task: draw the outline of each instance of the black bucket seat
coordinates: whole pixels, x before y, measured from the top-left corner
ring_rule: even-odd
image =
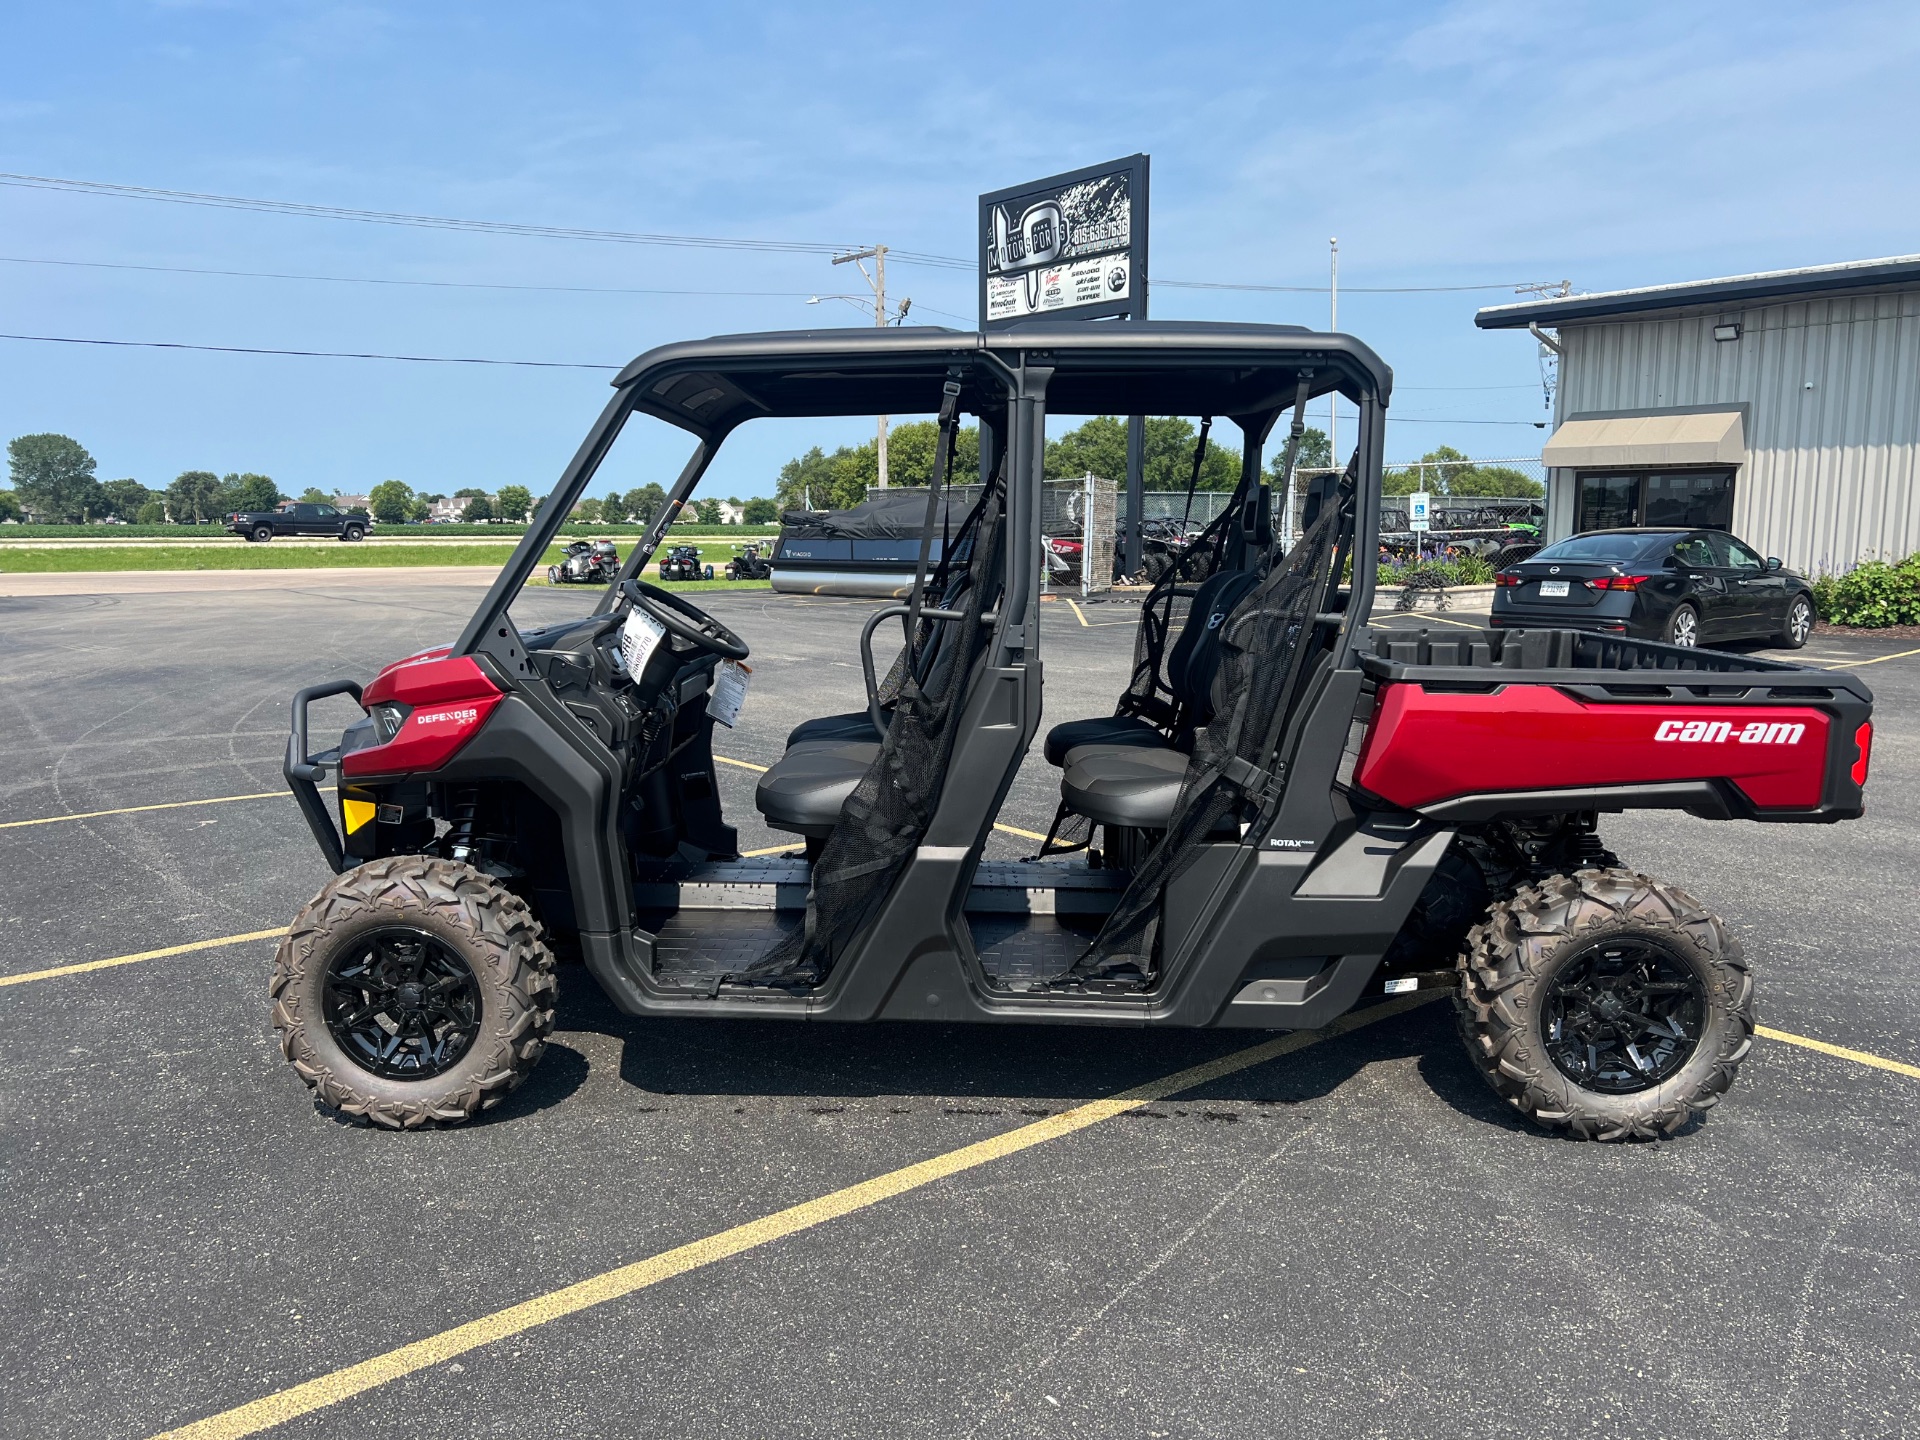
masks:
[[[1232,609],[1260,580],[1257,571],[1227,569],[1209,578],[1196,589],[1184,624],[1167,657],[1166,675],[1178,716],[1172,738],[1140,716],[1122,714],[1063,722],[1049,730],[1043,745],[1044,758],[1054,766],[1070,768],[1076,752],[1090,747],[1177,751],[1187,749],[1192,731],[1212,719],[1211,687],[1219,661],[1218,635]]]

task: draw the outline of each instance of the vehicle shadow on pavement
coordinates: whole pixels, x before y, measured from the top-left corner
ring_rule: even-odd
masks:
[[[882,1023],[852,1024],[710,1019],[664,1020],[629,1017],[619,1012],[578,968],[563,972],[557,1029],[601,1033],[622,1043],[621,1081],[648,1096],[769,1097],[856,1099],[881,1097],[978,1098],[1067,1102],[1102,1097],[1263,1042],[1271,1032],[1041,1026]],[[1318,1099],[1338,1089],[1369,1065],[1458,1048],[1442,1005],[1437,1003],[1185,1092],[1191,1100],[1288,1105]],[[557,1103],[579,1080],[549,1079],[544,1058],[525,1088],[497,1112],[503,1117]],[[1460,1057],[1438,1075],[1449,1091],[1484,1085]]]
[[[1435,1017],[1444,1019],[1448,1033],[1436,1036],[1433,1044],[1423,1050],[1418,1063],[1419,1074],[1435,1095],[1454,1110],[1472,1121],[1541,1139],[1557,1139],[1578,1144],[1588,1143],[1566,1130],[1549,1130],[1527,1121],[1495,1094],[1451,1035],[1450,1017]],[[1667,1140],[1691,1135],[1706,1123],[1707,1116],[1697,1113]],[[1658,1143],[1631,1141],[1625,1143]]]

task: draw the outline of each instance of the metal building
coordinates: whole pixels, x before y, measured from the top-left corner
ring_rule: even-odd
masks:
[[[1688,524],[1728,528],[1757,548],[1809,573],[1843,571],[1864,558],[1897,559],[1920,549],[1920,255],[1496,306],[1477,313],[1479,328],[1529,330],[1560,357],[1554,432],[1541,453],[1548,470],[1548,532],[1554,539],[1582,530],[1632,524]]]

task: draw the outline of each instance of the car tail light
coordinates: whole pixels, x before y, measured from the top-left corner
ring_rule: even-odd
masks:
[[[1857,728],[1854,739],[1857,750],[1857,758],[1850,770],[1852,781],[1857,785],[1864,786],[1868,772],[1872,732],[1871,722],[1864,722]]]
[[[1526,577],[1516,573],[1503,571],[1495,574],[1493,584],[1497,587],[1514,587],[1526,583]]]
[[[1636,590],[1653,577],[1647,575],[1598,576],[1586,582],[1593,588],[1600,590],[1631,591]]]

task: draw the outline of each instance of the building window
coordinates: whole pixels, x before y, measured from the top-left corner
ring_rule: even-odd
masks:
[[[1726,530],[1731,529],[1734,474],[1728,470],[1682,470],[1627,473],[1583,473],[1578,476],[1578,501],[1575,531],[1641,526],[1666,526]]]

